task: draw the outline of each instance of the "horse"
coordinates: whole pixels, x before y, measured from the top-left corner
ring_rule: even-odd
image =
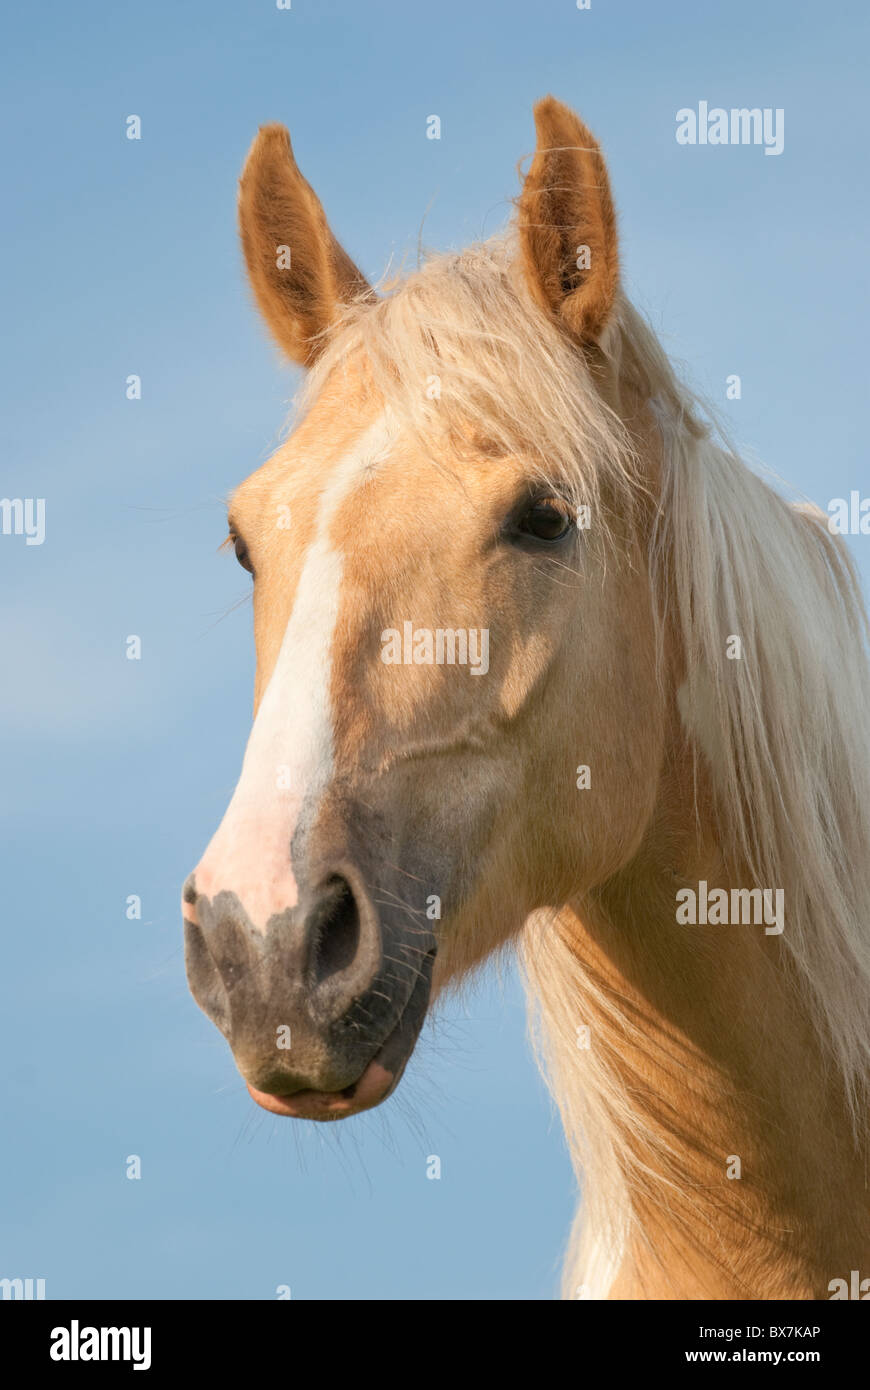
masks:
[[[186,971],[194,999],[225,1036],[253,1101],[275,1115],[334,1122],[382,1103],[397,1086],[430,1007],[497,952],[516,949],[529,991],[533,1042],[561,1116],[583,1195],[566,1245],[562,1297],[606,1299],[822,1299],[870,1269],[866,1109],[870,1046],[870,811],[867,626],[855,569],[820,508],[790,500],[743,461],[709,408],[678,377],[655,334],[622,289],[616,215],[602,149],[574,111],[549,96],[535,105],[536,145],[506,230],[458,253],[434,253],[391,283],[372,286],[337,240],[280,124],[261,126],[239,180],[239,230],[253,297],[278,347],[305,371],[296,418],[283,443],[230,497],[227,542],[252,578],[256,659],[254,718],[238,783],[222,821],[183,891]]]

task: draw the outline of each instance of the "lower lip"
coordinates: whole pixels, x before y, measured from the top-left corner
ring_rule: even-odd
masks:
[[[308,1089],[299,1091],[291,1095],[276,1095],[260,1091],[248,1085],[247,1089],[255,1102],[270,1113],[288,1117],[324,1120],[344,1118],[372,1107],[387,1097],[396,1079],[395,1075],[373,1060],[353,1088],[352,1095],[341,1092],[325,1092]]]

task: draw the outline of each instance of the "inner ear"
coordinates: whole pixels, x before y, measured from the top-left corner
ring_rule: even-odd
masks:
[[[526,282],[536,300],[580,343],[595,344],[606,326],[617,293],[619,273],[616,221],[606,166],[596,139],[574,112],[550,96],[537,103],[534,111],[538,144],[518,201],[518,230]]]
[[[239,184],[239,226],[249,279],[261,312],[276,342],[295,363],[309,366],[323,349],[325,335],[335,322],[343,305],[364,298],[375,298],[369,283],[332,234],[319,199],[298,169],[287,130],[281,123],[262,126],[249,152]]]

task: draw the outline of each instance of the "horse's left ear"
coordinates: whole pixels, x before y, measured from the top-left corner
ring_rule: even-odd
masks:
[[[537,103],[534,109],[538,145],[518,201],[518,228],[526,281],[537,301],[558,319],[576,341],[589,344],[597,340],[605,326],[615,298],[619,275],[616,221],[605,162],[594,136],[571,109],[549,96]]]

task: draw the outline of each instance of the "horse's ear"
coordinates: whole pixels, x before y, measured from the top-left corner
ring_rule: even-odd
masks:
[[[615,298],[619,275],[616,221],[605,162],[595,138],[573,111],[550,96],[537,103],[534,110],[538,145],[518,201],[518,230],[526,280],[537,301],[561,322],[575,339],[585,344],[596,341],[605,326]]]
[[[249,279],[260,309],[276,341],[294,362],[310,366],[322,349],[324,332],[335,320],[339,305],[373,293],[367,281],[333,236],[317,196],[297,168],[287,129],[279,123],[261,127],[248,155],[240,181],[239,202],[239,225]]]

